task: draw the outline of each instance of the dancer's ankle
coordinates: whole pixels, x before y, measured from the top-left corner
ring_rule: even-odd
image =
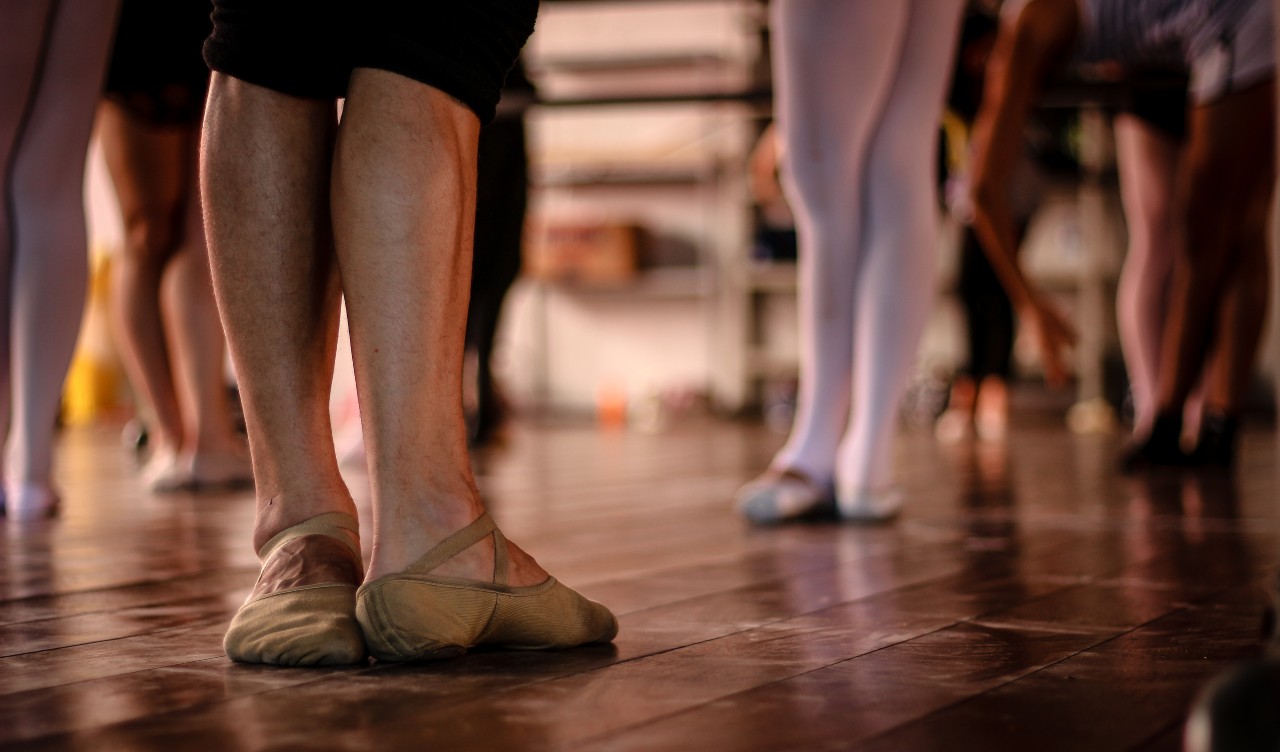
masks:
[[[486,511],[475,493],[416,492],[383,491],[375,501],[373,552],[369,574],[370,578],[403,570],[424,553],[454,533],[464,528]]]
[[[344,490],[340,492],[282,492],[270,495],[259,493],[253,540],[254,550],[259,550],[279,532],[319,515],[334,512],[344,513],[353,517],[358,517],[354,502]]]
[[[1143,436],[1136,436],[1121,453],[1119,464],[1121,472],[1128,473],[1151,467],[1171,467],[1185,465],[1190,461],[1182,445],[1183,415],[1181,410],[1161,409],[1154,417],[1150,430]]]
[[[1225,469],[1234,465],[1239,429],[1239,418],[1236,413],[1225,408],[1206,407],[1201,419],[1193,458],[1197,464]]]

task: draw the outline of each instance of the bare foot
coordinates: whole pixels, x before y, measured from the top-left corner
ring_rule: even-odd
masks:
[[[952,384],[947,409],[935,424],[935,436],[944,443],[953,443],[966,439],[972,434],[975,402],[977,395],[977,387],[971,377],[959,375]]]
[[[979,438],[990,441],[998,441],[1004,439],[1008,431],[1009,405],[1008,387],[1004,379],[993,375],[983,379],[980,385],[975,409],[974,420]]]

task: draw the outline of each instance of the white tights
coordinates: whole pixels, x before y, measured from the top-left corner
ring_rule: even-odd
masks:
[[[938,126],[962,0],[901,0],[879,3],[826,0],[775,0],[773,10],[777,117],[784,146],[783,179],[796,211],[800,245],[800,388],[796,421],[789,439],[772,464],[776,470],[796,470],[819,482],[834,480],[840,498],[885,489],[892,481],[892,448],[898,406],[917,353],[918,343],[935,294],[935,250],[939,242],[934,178]]]
[[[9,426],[4,470],[8,488],[33,486],[50,489],[53,433],[63,382],[72,357],[86,295],[87,260],[83,194],[83,176],[88,142],[114,25],[116,3],[112,0],[32,0],[6,4],[0,29],[0,203],[0,426]]]

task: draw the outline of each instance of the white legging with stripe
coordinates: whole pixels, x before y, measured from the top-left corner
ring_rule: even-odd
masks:
[[[934,181],[937,134],[962,0],[896,0],[892,3],[839,0],[776,0],[772,6],[777,117],[784,146],[783,179],[796,212],[800,244],[800,388],[797,417],[789,440],[773,462],[774,469],[798,471],[817,481],[834,480],[840,498],[886,489],[892,482],[892,450],[898,406],[917,353],[918,343],[935,294],[935,252],[939,241]]]

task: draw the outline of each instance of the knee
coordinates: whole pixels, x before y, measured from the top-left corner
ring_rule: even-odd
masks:
[[[1174,232],[1177,225],[1176,210],[1171,196],[1147,196],[1136,199],[1132,199],[1124,202],[1126,219],[1128,223],[1131,244],[1139,245],[1153,253],[1168,252],[1173,245]]]
[[[921,144],[895,144],[873,155],[868,166],[865,197],[866,215],[873,227],[892,228],[896,231],[918,239],[921,231],[931,232],[935,229],[934,216],[937,206],[929,148],[927,142]],[[901,251],[905,253],[933,251],[908,241]],[[975,195],[975,203],[980,199]]]
[[[856,170],[842,164],[843,160],[833,155],[824,155],[820,157],[796,157],[781,166],[783,182],[789,200],[798,205],[797,210],[808,210],[818,213],[844,209],[857,193]]]
[[[179,212],[151,209],[130,213],[125,219],[125,252],[131,261],[145,265],[161,265],[173,256],[183,239],[183,225]]]
[[[1221,273],[1229,264],[1239,237],[1242,214],[1233,210],[1229,202],[1207,190],[1193,190],[1179,208],[1183,221],[1182,241],[1179,246],[1179,260],[1197,275],[1213,275]]]
[[[56,159],[44,169],[23,155],[19,155],[13,166],[9,193],[14,211],[19,217],[36,218],[30,224],[42,224],[53,230],[74,216],[83,215],[83,172],[64,165],[58,165]]]
[[[1272,234],[1271,230],[1273,189],[1269,178],[1267,182],[1260,186],[1249,199],[1241,224],[1241,245],[1248,251],[1256,252],[1258,258],[1265,267],[1270,251]]]
[[[868,151],[865,175],[876,191],[883,189],[896,190],[904,193],[924,187],[927,193],[931,187],[937,157],[935,132],[929,128],[922,128],[919,123],[906,123],[899,117],[881,123]]]
[[[1269,294],[1271,277],[1270,272],[1270,239],[1268,218],[1264,215],[1260,216],[1251,215],[1242,226],[1239,247],[1239,266],[1237,275],[1256,295],[1265,299]]]

